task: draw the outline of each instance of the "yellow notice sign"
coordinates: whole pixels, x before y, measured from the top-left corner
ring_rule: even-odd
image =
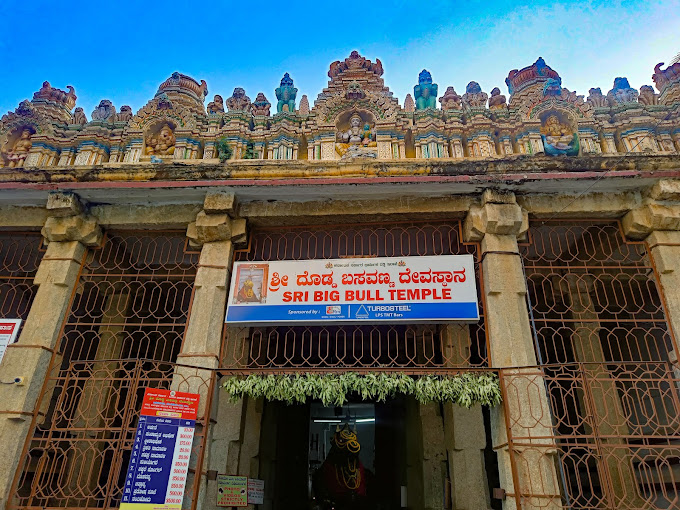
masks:
[[[228,507],[244,507],[248,506],[248,496],[247,492],[248,486],[248,478],[244,476],[223,475],[217,474],[217,506]]]

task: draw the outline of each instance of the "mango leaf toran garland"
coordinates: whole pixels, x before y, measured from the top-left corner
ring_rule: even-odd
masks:
[[[325,406],[340,406],[347,402],[349,393],[356,393],[364,400],[383,401],[398,394],[413,395],[420,403],[437,402],[451,402],[466,408],[479,404],[492,407],[501,403],[501,393],[497,375],[492,373],[476,373],[468,372],[450,376],[436,376],[428,375],[415,378],[404,374],[372,373],[364,375],[349,372],[340,374],[302,374],[298,373],[287,375],[250,375],[244,378],[235,376],[229,377],[224,381],[223,386],[231,395],[231,399],[235,401],[244,396],[283,401],[289,404],[306,402],[308,398],[320,399]]]

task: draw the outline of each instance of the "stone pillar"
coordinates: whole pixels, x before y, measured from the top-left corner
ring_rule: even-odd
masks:
[[[0,444],[4,445],[3,461],[0,465],[0,508],[4,508],[10,495],[9,491],[16,471],[24,460],[21,456],[25,442],[30,431],[31,418],[46,377],[53,351],[57,344],[64,319],[69,310],[70,299],[74,291],[87,246],[96,246],[101,240],[101,231],[94,219],[82,214],[82,206],[75,195],[58,193],[49,194],[47,206],[49,216],[42,230],[43,235],[49,243],[34,280],[38,289],[18,342],[9,346],[2,364],[2,380],[11,380],[20,377],[24,378],[24,385],[0,385]]]
[[[467,241],[481,241],[482,264],[486,305],[486,327],[488,332],[491,366],[503,369],[504,383],[511,386],[503,404],[491,410],[491,423],[493,446],[497,453],[501,487],[508,495],[504,502],[504,509],[514,509],[521,494],[523,509],[561,509],[561,498],[555,460],[556,451],[552,440],[551,415],[544,384],[539,369],[533,368],[537,364],[526,299],[526,283],[517,242],[518,236],[522,236],[528,227],[528,216],[517,204],[514,195],[487,190],[483,193],[481,206],[473,206],[465,221],[465,237]],[[513,445],[511,453],[506,421],[510,424],[513,436],[522,437],[522,446]]]
[[[260,405],[259,412],[243,400],[236,404],[230,404],[226,393],[218,385],[214,390],[211,409],[206,408],[211,385],[216,385],[213,370],[219,366],[220,351],[225,314],[225,310],[234,245],[246,242],[246,220],[237,217],[237,202],[234,194],[217,192],[207,194],[202,211],[198,213],[196,221],[188,226],[187,232],[191,245],[201,247],[198,270],[196,275],[191,313],[173,381],[173,388],[179,391],[200,393],[199,416],[217,417],[208,430],[202,471],[213,470],[223,473],[236,474],[240,467],[237,463],[233,471],[226,471],[230,465],[224,461],[225,451],[228,458],[230,440],[256,434],[255,444],[259,446],[259,416],[262,410]],[[202,474],[198,494],[209,507],[215,506],[216,481],[209,481]],[[242,425],[246,422],[256,425],[247,430]],[[192,474],[186,485],[191,486]],[[194,467],[197,459],[192,458],[191,462]],[[185,498],[193,496],[187,491]],[[228,438],[226,446],[224,439],[225,434]],[[253,442],[245,440],[249,445]]]
[[[484,458],[484,451],[486,444],[486,438],[481,405],[467,409],[448,402],[443,404],[444,442],[448,460],[451,501],[453,510],[486,510],[490,507],[487,479]],[[470,353],[470,337],[468,325],[448,325],[442,332],[445,357],[451,367],[467,365]]]
[[[666,301],[667,318],[675,334],[677,343],[680,333],[680,268],[678,264],[680,253],[680,205],[676,205],[680,198],[680,180],[662,180],[653,186],[649,194],[651,201],[642,207],[629,212],[623,219],[622,224],[626,236],[633,240],[645,240],[649,246],[651,259],[656,267],[660,282]],[[677,352],[673,355],[677,360]]]
[[[649,255],[655,267],[658,277],[666,307],[666,318],[674,334],[675,343],[668,357],[673,367],[673,377],[677,380],[680,376],[678,345],[680,338],[680,207],[680,180],[661,180],[654,185],[649,192],[645,205],[628,213],[623,219],[622,224],[625,235],[632,240],[645,240],[649,248]],[[657,412],[673,412],[673,409],[665,409],[659,406]],[[665,474],[669,477],[664,482],[671,483],[671,475]],[[677,399],[680,392],[680,386],[674,398]]]
[[[600,441],[605,450],[598,456],[601,461],[598,465],[600,478],[603,482],[607,480],[611,482],[611,496],[617,506],[623,505],[627,508],[642,508],[644,503],[637,489],[637,484],[629,449],[610,446],[621,444],[620,436],[628,436],[630,433],[616,383],[611,377],[599,335],[599,319],[591,298],[594,283],[591,277],[572,275],[567,278],[569,293],[568,300],[573,319],[580,321],[573,324],[574,331],[572,342],[575,357],[582,365],[583,382],[585,393],[590,395],[590,405],[582,401],[582,409],[589,415],[595,429],[588,432],[601,436]]]
[[[89,439],[95,438],[100,434],[96,429],[106,428],[112,417],[116,415],[115,407],[121,403],[116,396],[116,387],[119,383],[112,378],[121,365],[116,361],[106,361],[120,358],[123,343],[124,327],[130,295],[129,290],[125,288],[121,290],[115,290],[108,296],[98,331],[99,341],[90,378],[86,380],[80,393],[83,397],[79,399],[74,421],[75,427],[90,430],[72,433],[74,438]],[[74,441],[74,450],[69,457],[68,480],[70,494],[78,494],[85,489],[94,490],[99,482],[102,468],[102,451],[106,446],[105,442]],[[86,506],[88,500],[75,498],[69,501],[69,506]]]
[[[439,510],[445,508],[446,480],[447,474],[443,422],[439,404],[434,403],[422,404],[410,398],[407,407],[407,428],[409,432],[407,438],[407,468],[408,508],[423,510]]]

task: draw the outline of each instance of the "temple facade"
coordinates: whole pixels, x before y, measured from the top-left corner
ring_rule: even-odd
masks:
[[[179,503],[166,509],[211,510],[221,507],[221,474],[263,480],[262,502],[248,506],[271,510],[308,509],[670,509],[680,507],[680,371],[677,335],[680,331],[680,63],[655,66],[651,84],[632,89],[626,78],[615,78],[610,92],[590,88],[587,98],[562,87],[561,76],[542,60],[507,75],[507,96],[497,87],[488,94],[473,80],[460,95],[451,86],[442,91],[426,69],[402,104],[385,86],[382,62],[354,53],[330,65],[328,86],[310,103],[286,72],[272,94],[258,92],[252,102],[243,87],[208,101],[208,84],[177,72],[161,83],[155,96],[137,112],[103,99],[88,119],[70,85],[63,91],[47,83],[0,120],[0,333],[6,321],[21,320],[0,361],[0,506],[2,510],[119,508],[124,501],[143,396],[147,388],[193,393],[200,397]],[[477,320],[317,322],[271,319],[257,325],[226,321],[227,304],[262,300],[267,280],[245,279],[241,297],[229,294],[233,267],[250,267],[252,277],[263,265],[292,261],[302,264],[417,259],[469,255],[476,289]],[[419,396],[393,388],[380,397],[349,392],[347,402],[325,406],[322,394],[284,403],[285,388],[233,395],[228,381],[308,376],[407,377],[421,388]],[[485,390],[465,382],[487,375],[501,399],[493,405],[466,405],[462,392],[476,403]],[[422,395],[427,381],[457,384],[450,394]]]

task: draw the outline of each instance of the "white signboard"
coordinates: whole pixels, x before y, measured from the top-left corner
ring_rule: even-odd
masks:
[[[468,255],[448,256],[399,257],[261,262],[235,262],[233,270],[226,317],[227,323],[254,324],[309,323],[323,324],[332,323],[420,322],[478,321],[479,317],[473,255]]]
[[[0,319],[0,362],[1,362],[8,345],[12,343],[16,340],[22,319]]]
[[[247,487],[247,497],[249,505],[259,505],[264,504],[264,480],[248,478]]]

